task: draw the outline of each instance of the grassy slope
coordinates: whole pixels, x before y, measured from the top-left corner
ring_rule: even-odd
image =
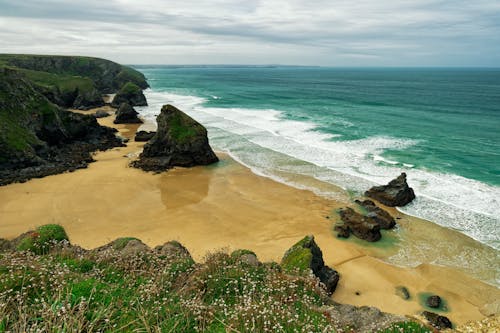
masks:
[[[245,260],[244,256],[253,252],[246,250],[235,251],[231,255],[221,252],[208,254],[203,264],[196,264],[186,251],[178,251],[181,246],[172,242],[177,251],[155,253],[143,245],[139,251],[127,251],[128,242],[134,240],[136,245],[141,242],[133,238],[122,238],[98,250],[86,251],[67,245],[54,245],[49,236],[30,234],[24,237],[34,237],[40,243],[41,238],[53,248],[49,254],[35,255],[30,252],[10,252],[0,253],[0,332],[10,331],[79,332],[319,332],[340,332],[347,328],[336,318],[331,318],[327,308],[333,306],[328,297],[315,278],[307,274],[295,275],[283,272],[277,263],[256,264]],[[415,323],[403,323],[382,332],[431,332]],[[54,240],[67,238],[59,229],[50,226],[49,230],[54,236]],[[25,243],[21,240],[18,249]]]

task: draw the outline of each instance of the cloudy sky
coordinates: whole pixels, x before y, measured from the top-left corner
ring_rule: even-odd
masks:
[[[198,0],[87,0],[83,1],[55,0],[0,0],[0,53],[78,54],[102,57],[129,64],[275,64],[356,66],[500,66],[500,1],[496,0],[305,0]]]

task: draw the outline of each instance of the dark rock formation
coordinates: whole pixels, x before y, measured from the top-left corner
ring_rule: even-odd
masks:
[[[366,209],[369,213],[365,216],[370,218],[380,225],[380,229],[393,229],[396,224],[394,218],[386,211],[376,206],[374,202],[370,200],[366,200],[362,201],[358,200],[355,200],[356,203]]]
[[[103,150],[122,145],[115,135],[115,129],[100,126],[94,117],[61,110],[33,88],[28,80],[16,70],[0,69],[0,185],[25,181],[31,178],[45,176],[86,167],[88,163],[93,161],[90,153],[97,150]]]
[[[281,265],[285,271],[294,271],[305,272],[310,269],[319,279],[325,286],[326,291],[330,294],[334,292],[338,283],[340,276],[337,271],[325,265],[323,259],[322,252],[314,240],[314,236],[309,235],[290,248],[285,254],[281,262]]]
[[[364,216],[356,212],[351,208],[347,208],[343,209],[339,212],[342,222],[335,224],[334,230],[338,232],[338,237],[342,237],[345,238],[349,237],[350,233],[354,234],[358,238],[368,241],[373,242],[380,240],[381,236],[380,229],[380,225],[376,222],[370,217]]]
[[[427,311],[425,311],[421,314],[428,320],[431,325],[440,330],[446,329],[448,328],[452,328],[452,324],[450,320],[447,317],[439,315],[435,313]]]
[[[110,116],[111,115],[107,112],[103,110],[98,110],[94,113],[94,117],[97,118],[102,118]]]
[[[152,132],[146,131],[141,131],[143,130],[136,132],[136,134],[134,140],[138,142],[146,142],[150,140],[156,133],[157,132],[151,131]]]
[[[409,300],[411,297],[409,290],[406,287],[402,286],[401,286],[396,288],[396,294],[398,295],[405,300]]]
[[[142,123],[142,120],[138,118],[138,113],[127,103],[122,103],[118,109],[116,113],[116,117],[114,121],[115,124],[125,124]]]
[[[153,171],[160,172],[175,166],[188,167],[199,165],[206,165],[217,162],[218,158],[212,150],[209,144],[206,129],[196,121],[178,109],[171,105],[164,105],[157,119],[158,128],[157,132],[151,140],[145,144],[143,151],[137,160],[131,164],[135,167],[140,168],[146,171]]]
[[[147,102],[145,97],[140,87],[130,82],[128,82],[117,92],[111,104],[114,107],[119,107],[122,103],[126,103],[132,106],[147,106]]]
[[[403,206],[415,199],[415,195],[413,189],[408,186],[406,179],[406,175],[407,174],[403,173],[395,179],[391,181],[386,185],[372,187],[372,188],[365,192],[365,195],[378,201],[387,206]]]
[[[72,106],[74,109],[87,110],[98,107],[104,106],[104,102],[101,94],[95,89],[91,89],[86,91],[79,91],[77,96],[73,102]]]
[[[434,308],[439,308],[441,305],[441,299],[440,297],[436,295],[431,295],[433,296],[429,296],[426,300],[426,303],[429,307]]]

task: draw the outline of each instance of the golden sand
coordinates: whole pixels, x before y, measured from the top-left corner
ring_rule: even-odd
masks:
[[[96,161],[83,170],[31,180],[26,183],[0,187],[0,237],[11,238],[37,226],[49,223],[58,223],[65,227],[72,243],[88,248],[100,246],[120,237],[128,236],[137,237],[150,246],[155,246],[174,239],[185,245],[196,260],[202,260],[207,251],[244,248],[253,250],[262,261],[279,261],[286,249],[306,235],[313,234],[324,255],[325,262],[340,272],[341,281],[332,299],[345,303],[375,306],[386,312],[413,315],[423,310],[417,293],[430,292],[440,295],[447,301],[450,311],[444,314],[457,324],[484,318],[479,308],[500,298],[499,290],[453,269],[429,265],[421,265],[415,268],[401,268],[386,263],[373,256],[391,255],[391,248],[365,247],[358,242],[338,240],[332,232],[332,219],[325,218],[342,204],[318,196],[309,191],[296,189],[256,175],[224,154],[218,154],[222,162],[208,167],[181,168],[160,174],[148,173],[129,167],[129,163],[141,152],[143,143],[133,142],[133,136],[139,125],[112,125],[113,117],[99,119],[100,124],[116,127],[122,136],[132,139],[127,146],[95,154]],[[398,286],[406,286],[413,297],[409,300],[404,300],[394,292]],[[402,216],[403,233],[419,221]],[[443,228],[435,226],[430,237],[438,237]],[[393,215],[402,217],[399,212],[392,210]]]

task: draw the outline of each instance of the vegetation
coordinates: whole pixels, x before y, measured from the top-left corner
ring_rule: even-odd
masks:
[[[198,127],[193,120],[187,116],[178,112],[172,116],[169,120],[170,135],[176,140],[180,142],[184,142],[197,135],[198,132],[203,129],[199,124]]]
[[[27,250],[31,251],[37,254],[43,254],[48,252],[52,246],[56,245],[63,241],[68,241],[68,237],[65,231],[61,226],[54,224],[50,224],[48,225],[40,226],[33,232],[29,233],[22,239],[20,241],[17,247],[19,251]]]
[[[312,259],[312,254],[310,249],[302,247],[303,245],[311,239],[307,236],[297,243],[286,252],[282,260],[281,265],[285,271],[290,272],[296,272],[301,273],[308,272]]]
[[[247,250],[236,251],[232,256],[222,252],[209,253],[202,264],[196,264],[185,250],[179,252],[180,244],[171,241],[164,251],[147,249],[136,252],[120,252],[115,245],[120,244],[135,238],[122,238],[104,247],[90,251],[71,246],[68,242],[62,242],[39,255],[38,248],[19,246],[29,251],[13,251],[0,254],[0,332],[196,332],[331,332],[342,331],[342,325],[328,314],[329,298],[313,276],[285,274],[277,264],[250,263],[240,259],[243,254],[253,254]],[[37,229],[37,242],[68,239],[61,226],[49,225]],[[416,324],[402,323],[382,332],[427,332]]]

